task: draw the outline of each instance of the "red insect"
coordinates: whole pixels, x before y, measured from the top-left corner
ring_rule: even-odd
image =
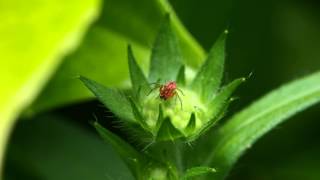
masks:
[[[174,97],[177,97],[179,99],[182,109],[182,101],[178,93],[178,91],[183,95],[182,91],[177,87],[177,83],[174,81],[170,81],[164,84],[154,83],[155,85],[155,87],[151,90],[149,94],[154,90],[158,88],[159,88],[159,95],[160,99],[165,100],[169,100]]]
[[[172,81],[169,82],[163,85],[160,85],[159,90],[159,95],[160,99],[167,100],[171,98],[176,95],[177,95],[177,86],[176,82]]]

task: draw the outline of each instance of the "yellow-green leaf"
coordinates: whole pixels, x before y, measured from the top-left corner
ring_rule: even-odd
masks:
[[[80,2],[73,0],[66,1],[62,0],[50,0],[46,1],[38,0],[22,1],[14,0],[6,1],[2,0],[0,3],[0,17],[1,21],[0,26],[0,82],[1,86],[0,93],[1,100],[0,105],[0,161],[1,163],[7,138],[14,121],[22,110],[29,105],[39,92],[41,88],[49,78],[59,64],[61,58],[76,46],[88,25],[97,16],[97,11],[100,1],[98,0],[85,0]],[[0,165],[1,170],[3,165]]]

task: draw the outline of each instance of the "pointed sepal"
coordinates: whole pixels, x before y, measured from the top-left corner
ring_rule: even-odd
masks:
[[[179,69],[182,64],[182,56],[179,47],[178,39],[177,38],[171,27],[170,19],[169,15],[166,15],[165,19],[161,26],[152,49],[151,60],[149,75],[149,82],[156,82],[159,78],[163,82],[171,81],[176,79]]]
[[[188,124],[185,129],[185,134],[187,135],[191,134],[195,131],[196,127],[196,118],[195,113],[192,113],[190,117],[189,123]]]
[[[184,65],[180,67],[176,80],[177,84],[180,86],[184,86],[186,85],[185,74],[185,67]]]
[[[130,45],[128,45],[128,63],[130,75],[131,82],[133,90],[133,94],[135,95],[136,99],[140,99],[140,97],[147,94],[151,89],[146,77],[141,69],[138,65],[134,56],[133,53],[132,49]]]
[[[205,103],[206,101],[211,99],[212,96],[216,93],[220,86],[223,75],[225,58],[225,43],[227,35],[227,31],[225,31],[218,39],[214,44],[210,51],[206,60],[198,72],[191,85],[193,90],[194,90],[200,94],[202,99]]]
[[[164,118],[158,131],[156,139],[158,141],[174,141],[178,138],[182,137],[184,135],[175,127],[174,126],[169,118],[167,117],[168,118]]]
[[[102,126],[97,122],[93,122],[92,124],[102,138],[113,147],[113,148],[120,156],[128,166],[135,176],[136,177],[138,178],[142,176],[141,171],[142,168],[147,162],[146,158],[136,150],[129,144],[107,129]]]
[[[233,80],[233,81],[221,89],[220,91],[209,104],[210,109],[211,109],[210,113],[212,116],[216,116],[216,115],[225,105],[234,100],[232,97],[231,99],[231,97],[234,92],[240,85],[246,81],[246,78],[240,78]]]
[[[98,99],[101,102],[108,108],[118,117],[123,120],[125,120],[131,122],[135,122],[133,112],[131,106],[125,94],[122,92],[118,90],[109,88],[102,85],[94,81],[80,75],[80,79],[85,85]]]
[[[149,129],[142,114],[141,113],[136,104],[131,97],[130,99],[129,97],[129,101],[131,105],[132,111],[134,115],[135,120],[138,122],[139,122],[140,126],[144,129],[148,131],[149,131]]]
[[[189,141],[193,141],[202,135],[206,132],[218,122],[224,115],[229,105],[233,100],[233,98],[231,98],[232,93],[236,90],[238,86],[245,82],[246,78],[238,78],[227,85],[221,89],[221,90],[208,105],[210,109],[208,113],[210,114],[211,119],[204,124],[202,126],[195,135],[189,138]]]
[[[164,120],[163,109],[160,103],[159,105],[159,110],[158,117],[156,125],[155,134],[159,134],[158,133],[162,124]]]

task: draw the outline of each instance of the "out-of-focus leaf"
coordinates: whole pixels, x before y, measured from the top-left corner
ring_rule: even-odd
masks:
[[[33,120],[23,121],[19,122],[14,132],[8,148],[8,152],[5,175],[6,179],[26,179],[26,173],[30,179],[41,180],[69,180],[73,179],[82,180],[121,179],[134,180],[133,176],[126,165],[112,148],[111,145],[106,144],[97,134],[84,129],[80,126],[70,122],[70,120],[59,116],[49,115],[44,115]],[[17,174],[17,172],[22,172],[22,174]]]
[[[0,93],[1,100],[0,107],[0,164],[1,162],[6,140],[14,120],[20,113],[23,109],[31,103],[42,87],[55,70],[59,63],[62,57],[75,47],[78,43],[89,23],[96,17],[100,0],[85,0],[80,3],[74,0],[68,1],[58,0],[52,1],[43,1],[39,0],[23,1],[11,0],[9,1],[0,1],[0,17],[1,21],[0,28],[0,82],[1,86]],[[2,169],[1,163],[0,169]]]
[[[150,50],[165,14],[170,13],[171,24],[177,36],[182,53],[184,62],[190,67],[196,68],[200,65],[205,56],[205,52],[184,27],[178,19],[174,12],[166,0],[139,0],[135,1],[129,0],[109,0],[104,3],[102,15],[97,24],[90,30],[81,47],[72,55],[66,59],[54,77],[50,82],[29,112],[37,112],[50,109],[51,108],[87,99],[93,96],[85,90],[80,83],[73,78],[80,75],[89,77],[109,86],[125,87],[129,87],[129,74],[127,64],[127,53],[126,51],[128,43],[131,44],[136,58],[143,71],[147,70],[149,66],[149,60]]]
[[[77,78],[80,75],[91,78],[100,83],[113,87],[117,86],[128,87],[130,83],[128,77],[129,77],[127,57],[127,49],[128,43],[131,44],[136,58],[143,69],[146,69],[147,64],[141,62],[148,62],[148,52],[146,48],[139,45],[114,32],[100,27],[94,26],[88,33],[82,44],[76,52],[66,58],[54,76],[36,101],[29,110],[29,113],[32,113],[47,110],[51,108],[73,103],[92,98],[92,95]]]
[[[180,68],[182,64],[182,58],[177,38],[174,32],[172,31],[170,19],[169,15],[166,15],[165,19],[160,29],[152,49],[151,60],[149,75],[149,82],[155,82],[159,80],[165,82],[175,80],[178,74]]]
[[[299,112],[320,101],[320,72],[318,72],[301,79],[288,84],[270,93],[235,115],[220,129],[216,135],[216,144],[210,155],[207,158],[206,164],[214,165],[218,172],[213,175],[216,179],[223,179],[237,160],[244,152],[247,149],[260,137],[269,131],[278,124]]]

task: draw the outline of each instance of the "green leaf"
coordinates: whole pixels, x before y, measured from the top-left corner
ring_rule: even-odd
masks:
[[[141,94],[146,96],[151,89],[149,84],[145,76],[140,68],[137,63],[134,57],[131,46],[129,44],[128,49],[128,60],[130,76],[132,86],[134,95],[138,97],[138,100]]]
[[[204,101],[207,102],[211,100],[212,96],[216,93],[220,86],[223,75],[224,70],[225,52],[225,43],[227,34],[227,30],[226,32],[222,33],[211,49],[208,56],[206,60],[199,71],[198,72],[191,85],[193,89],[199,93]]]
[[[97,15],[100,0],[85,0],[80,3],[74,0],[69,1],[57,0],[42,1],[38,0],[24,1],[11,0],[9,1],[1,1],[0,6],[0,17],[1,21],[0,30],[0,37],[1,41],[0,50],[0,82],[2,85],[0,91],[1,100],[0,107],[0,163],[2,162],[4,149],[10,130],[14,123],[14,121],[25,108],[30,105],[50,77],[59,65],[62,57],[63,57],[76,47],[88,26]],[[0,175],[3,166],[0,164]]]
[[[118,90],[114,89],[108,88],[92,80],[86,78],[80,75],[80,79],[91,92],[108,108],[117,116],[122,120],[134,122],[135,120],[132,108],[128,99],[125,94]]]
[[[213,168],[202,166],[198,166],[200,167],[195,167],[188,169],[187,170],[183,177],[181,178],[184,180],[190,179],[195,177],[196,176],[204,175],[205,174],[210,173],[214,173],[217,171]]]
[[[320,100],[320,72],[318,72],[283,86],[273,91],[232,117],[218,132],[215,138],[217,142],[211,154],[208,156],[206,164],[214,165],[219,172],[215,174],[215,179],[223,179],[240,156],[260,137],[269,131],[278,124],[299,112],[319,102]]]
[[[153,46],[152,50],[150,66],[149,77],[150,82],[156,82],[158,79],[164,82],[171,81],[175,80],[178,74],[178,70],[179,70],[181,65],[182,59],[177,38],[173,31],[171,27],[169,15],[167,15],[160,29],[157,37]]]
[[[166,0],[157,0],[153,1],[147,0],[108,0],[104,5],[102,9],[102,14],[96,24],[91,28],[80,47],[70,56],[65,59],[55,75],[48,84],[41,95],[33,105],[32,107],[28,109],[29,114],[47,110],[64,105],[82,101],[94,97],[84,89],[82,84],[73,79],[81,75],[91,78],[110,87],[129,87],[129,76],[126,50],[128,43],[131,44],[137,60],[142,70],[146,73],[149,66],[150,48],[155,38],[160,24],[163,20],[165,14],[170,12],[171,22],[172,26],[178,37],[179,44],[182,50],[184,62],[190,67],[194,68],[198,68],[205,56],[205,52],[199,44],[184,27],[169,4]]]
[[[137,151],[129,144],[108,130],[103,127],[102,127],[99,123],[95,122],[93,124],[96,129],[101,136],[106,142],[110,143],[116,152],[121,156],[124,161],[135,175],[136,178],[139,179],[139,177],[143,176],[143,174],[141,174],[140,175],[142,166],[146,163],[146,161],[143,156],[142,154],[141,154]]]
[[[134,178],[127,166],[112,148],[112,146],[102,141],[98,134],[88,131],[78,124],[78,119],[69,119],[51,114],[45,114],[35,118],[18,122],[13,132],[7,151],[5,168],[6,167],[5,175],[9,176],[18,177],[13,179],[29,179],[24,175],[28,175],[33,180],[44,180],[73,179],[82,180],[121,179],[133,180]],[[12,178],[0,178],[3,179],[10,179]]]

